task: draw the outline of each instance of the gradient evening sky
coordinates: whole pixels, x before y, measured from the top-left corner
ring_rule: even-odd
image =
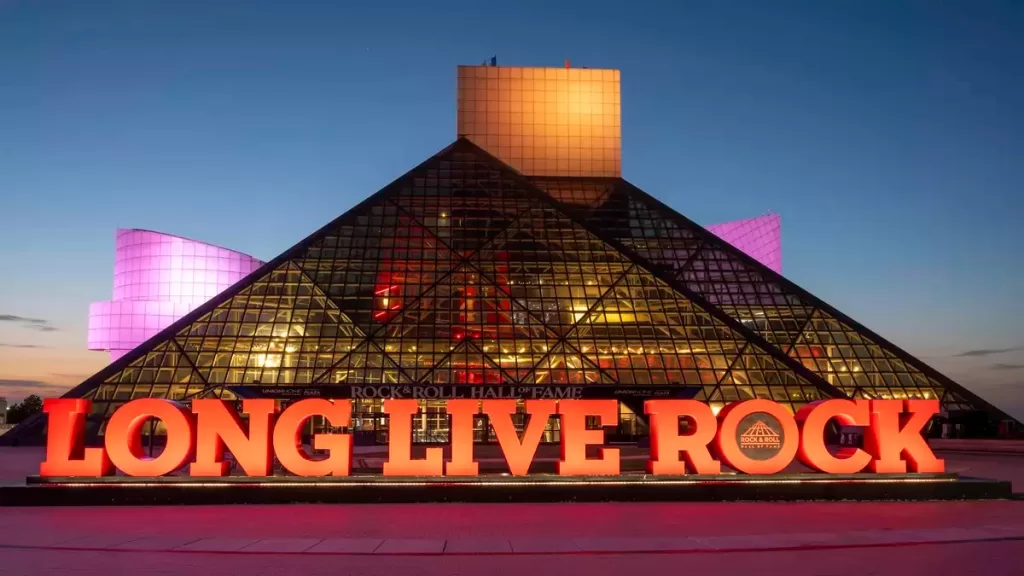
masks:
[[[0,395],[55,394],[103,367],[106,353],[84,351],[87,305],[111,297],[114,229],[140,227],[179,234],[269,259],[453,140],[456,64],[478,64],[496,53],[499,64],[609,67],[622,69],[624,176],[697,221],[707,224],[777,211],[783,216],[784,268],[788,277],[1007,410],[1024,418],[1024,232],[1020,223],[1024,200],[1024,5],[1019,2],[763,1],[737,2],[447,2],[39,1],[0,1]]]

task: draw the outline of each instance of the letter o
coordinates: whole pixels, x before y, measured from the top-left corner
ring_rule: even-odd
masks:
[[[104,440],[107,453],[114,466],[128,476],[163,476],[183,467],[194,453],[195,431],[191,413],[181,406],[168,400],[156,398],[142,398],[128,402],[115,411],[108,421]],[[167,432],[166,445],[160,455],[151,460],[142,460],[143,453],[141,439],[141,427],[152,417],[164,422]]]
[[[730,403],[718,415],[719,429],[713,443],[718,458],[731,468],[747,474],[775,474],[786,468],[796,456],[799,445],[799,429],[793,416],[778,403],[763,398]],[[766,458],[755,458],[747,454],[756,450],[769,452],[774,449],[776,454]],[[740,431],[740,425],[748,417],[762,412],[770,418],[761,419],[753,418]],[[776,422],[764,422],[772,418]]]

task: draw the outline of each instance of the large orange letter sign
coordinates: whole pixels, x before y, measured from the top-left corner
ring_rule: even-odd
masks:
[[[786,468],[795,457],[799,442],[799,431],[793,416],[780,405],[770,400],[756,399],[731,403],[719,413],[719,431],[715,439],[714,445],[720,459],[733,469],[748,474],[774,474]]]
[[[944,461],[936,458],[922,435],[922,431],[932,416],[939,412],[940,407],[938,399],[929,400],[871,400],[871,424],[864,439],[865,449],[874,457],[869,464],[869,470],[880,473],[905,473],[908,467],[912,472],[931,473],[945,472]]]
[[[349,476],[351,471],[352,437],[348,434],[315,434],[312,439],[312,447],[316,450],[328,450],[328,458],[316,460],[309,458],[302,445],[302,430],[305,424],[312,416],[319,415],[325,417],[331,426],[342,427],[349,426],[351,419],[351,400],[331,400],[312,398],[299,401],[291,405],[278,416],[273,435],[273,445],[277,458],[285,469],[298,476],[312,477],[321,476]]]
[[[479,467],[478,463],[473,460],[473,418],[478,413],[480,400],[448,400],[446,404],[446,411],[450,417],[450,427],[451,461],[445,464],[445,476],[477,476]]]
[[[91,408],[91,401],[87,399],[44,399],[42,411],[48,415],[48,424],[46,454],[45,460],[40,464],[40,475],[45,477],[72,476],[96,477],[113,474],[113,467],[103,448],[84,448],[84,432],[85,418]]]
[[[620,471],[619,449],[599,448],[599,459],[586,459],[586,445],[599,445],[604,443],[604,430],[586,430],[586,420],[587,416],[596,416],[602,425],[618,421],[618,400],[560,400],[557,409],[561,419],[561,461],[556,464],[558,475],[618,475]]]
[[[805,405],[797,412],[796,419],[801,429],[801,436],[798,457],[806,466],[821,472],[836,474],[853,474],[862,471],[871,460],[871,455],[860,448],[842,447],[835,456],[830,453],[825,443],[825,429],[830,420],[834,419],[844,426],[868,426],[870,422],[869,404],[867,400],[832,399]]]
[[[389,415],[388,458],[383,465],[383,475],[388,476],[443,476],[443,449],[436,446],[425,449],[425,458],[413,460],[411,456],[411,419],[418,409],[418,401],[409,399],[385,399],[383,403],[383,412]]]
[[[523,476],[527,474],[549,418],[556,410],[555,400],[526,400],[525,409],[529,419],[520,441],[511,418],[516,410],[516,400],[500,399],[483,400],[482,410],[487,416],[495,432],[498,442],[511,474],[515,476]]]
[[[183,467],[193,454],[195,434],[191,413],[183,407],[168,400],[157,398],[140,398],[124,404],[110,417],[105,433],[106,450],[115,467],[128,476],[163,476]],[[166,446],[156,458],[144,459],[140,433],[144,424],[152,417],[163,421],[166,429]]]
[[[190,476],[223,476],[228,472],[229,464],[223,460],[225,445],[247,476],[269,476],[271,471],[272,459],[270,433],[275,406],[274,399],[244,399],[242,409],[249,417],[247,434],[237,413],[226,401],[215,399],[198,399],[193,401],[193,411],[197,416],[197,436],[196,461],[190,468]]]
[[[647,463],[647,473],[658,475],[682,475],[687,473],[687,468],[699,474],[720,474],[720,463],[712,458],[708,445],[713,441],[717,428],[717,421],[710,407],[705,403],[693,400],[646,400],[645,405],[645,413],[650,416],[650,459]],[[679,435],[679,425],[680,417],[687,417],[694,431],[684,436]]]

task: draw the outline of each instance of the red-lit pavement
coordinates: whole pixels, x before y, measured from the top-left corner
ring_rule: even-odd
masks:
[[[674,536],[695,537],[832,533],[880,530],[976,529],[986,526],[1024,526],[1024,501],[978,501],[970,502],[645,503],[487,504],[270,505],[230,506],[0,508],[0,544],[57,544],[80,537],[223,537],[257,539],[274,537],[411,539],[500,538],[538,537],[543,538],[630,537]]]
[[[352,573],[385,574],[523,574],[607,573],[640,567],[663,570],[684,565],[722,573],[738,573],[759,567],[757,573],[859,574],[888,568],[921,566],[908,574],[938,569],[960,573],[1013,574],[1021,569],[1016,560],[1024,551],[1024,501],[879,503],[697,503],[333,505],[186,507],[7,508],[0,515],[0,555],[3,574],[35,574],[75,569],[76,573],[175,573],[193,570],[222,574]]]
[[[4,574],[282,574],[473,574],[504,575],[661,573],[770,574],[846,574],[891,573],[1024,574],[1024,500],[967,502],[793,503],[678,503],[331,505],[186,507],[0,508],[0,572]],[[1024,458],[1013,456],[944,453],[951,471],[1020,480]],[[0,452],[0,468],[21,468],[3,457],[16,454]],[[32,461],[21,449],[16,456]]]
[[[888,548],[746,553],[622,555],[483,556],[424,557],[420,556],[394,556],[390,557],[241,554],[64,552],[15,550],[0,550],[3,573],[12,575],[123,574],[137,575],[174,574],[233,576],[293,575],[314,576],[370,575],[383,576],[522,576],[704,574],[744,576],[774,574],[789,576],[891,574],[906,576],[922,574],[992,575],[1021,574],[1021,560],[1024,556],[1024,542],[998,542],[969,544],[945,544]]]

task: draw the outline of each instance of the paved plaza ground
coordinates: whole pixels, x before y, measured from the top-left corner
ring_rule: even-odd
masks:
[[[504,575],[664,573],[721,574],[1024,574],[1024,500],[963,502],[912,502],[485,504],[11,508],[0,509],[0,574],[381,574],[473,574]],[[951,472],[1013,480],[1019,492],[1024,484],[1024,455],[942,452]],[[0,450],[0,474],[6,481],[23,480],[27,468],[38,466],[39,449],[21,448]]]
[[[895,574],[902,576],[951,574],[960,575],[981,575],[1022,574],[1021,561],[1024,556],[1024,542],[1007,542],[862,549],[709,554],[501,556],[418,557],[320,556],[164,553],[44,552],[21,550],[2,550],[0,558],[6,564],[4,574],[65,575],[105,574],[160,575],[178,574],[232,576],[269,576],[288,575],[321,576],[372,575],[387,576],[594,576],[605,575],[634,576],[660,574],[743,576],[774,574],[790,576],[817,575],[862,575]]]
[[[638,574],[637,570],[701,574],[1024,574],[1024,501],[983,502],[783,503],[438,504],[416,505],[296,505],[292,506],[8,508],[0,512],[0,573],[7,574],[364,574],[530,574]]]

